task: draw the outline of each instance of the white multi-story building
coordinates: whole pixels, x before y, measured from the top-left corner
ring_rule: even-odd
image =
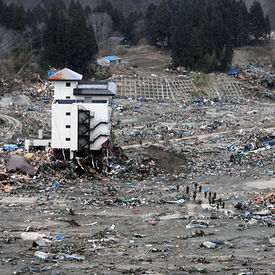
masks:
[[[107,143],[110,135],[111,125],[112,100],[116,93],[116,84],[112,82],[100,82],[82,81],[83,76],[67,68],[65,68],[50,76],[49,80],[54,82],[54,100],[52,104],[52,130],[51,145],[52,149],[70,150],[70,158],[73,158],[78,153],[86,151],[97,151],[101,149],[103,145]]]

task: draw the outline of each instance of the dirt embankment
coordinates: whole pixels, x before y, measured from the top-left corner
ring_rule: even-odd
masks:
[[[156,166],[161,169],[171,173],[173,173],[184,167],[185,167],[186,163],[187,162],[185,157],[180,157],[170,151],[165,151],[161,148],[156,146],[148,146],[150,147],[140,149],[146,154],[147,154],[156,161]]]
[[[248,64],[269,65],[273,62],[275,54],[275,41],[267,41],[265,45],[264,46],[252,47],[245,47],[239,48],[234,50],[234,53],[232,62],[232,66],[235,66],[244,64]]]

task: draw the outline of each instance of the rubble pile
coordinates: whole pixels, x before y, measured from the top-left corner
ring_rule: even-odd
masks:
[[[257,66],[250,64],[245,64],[244,63],[243,68],[246,74],[246,76],[250,78],[253,84],[259,84],[267,88],[271,89],[275,87],[275,77],[272,72],[270,68],[266,67]]]
[[[34,137],[41,127],[45,136],[50,137],[50,105],[40,100],[42,93],[26,107],[12,105],[1,107],[0,126],[0,204],[1,208],[0,223],[0,252],[1,272],[5,274],[42,273],[133,274],[202,273],[225,274],[272,274],[275,242],[274,228],[275,224],[275,176],[274,172],[275,140],[274,102],[264,99],[256,101],[246,100],[197,98],[186,102],[149,100],[115,99],[113,103],[113,124],[111,140],[101,154],[78,158],[72,161],[57,157],[50,150],[25,152],[23,143],[24,137]],[[221,83],[219,77],[216,84]]]
[[[275,193],[273,192],[267,192],[269,193],[265,193],[260,195],[255,195],[254,199],[256,203],[261,204],[275,204]]]
[[[32,99],[32,100],[48,102],[52,99],[53,94],[52,90],[53,88],[53,84],[49,82],[45,81],[41,79],[39,74],[34,73],[30,73],[24,77],[24,81],[23,79],[4,77],[0,79],[0,97],[4,97],[8,96],[9,97],[13,96],[24,95]]]
[[[260,66],[256,64],[242,64],[242,73],[239,77],[243,86],[247,89],[248,89],[248,94],[252,95],[261,96],[261,97],[266,96],[270,98],[274,99],[275,81],[275,76],[271,69],[272,68]]]

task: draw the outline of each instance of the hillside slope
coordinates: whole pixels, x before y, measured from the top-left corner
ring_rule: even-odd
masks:
[[[152,3],[157,4],[162,0],[109,0],[110,3],[116,8],[127,14],[135,10],[144,10]],[[275,0],[258,0],[261,4],[265,13],[270,16],[271,26],[272,30],[275,30]],[[23,5],[26,9],[31,8],[38,4],[45,5],[43,4],[50,5],[55,2],[52,0],[4,0],[4,2],[9,3],[13,3],[19,5]],[[89,6],[92,10],[99,5],[103,1],[99,0],[78,0],[84,7]],[[250,7],[254,0],[244,0],[247,6]],[[71,1],[64,1],[65,3],[69,3]]]
[[[135,10],[144,10],[152,3],[156,4],[160,2],[160,0],[126,0],[128,1],[122,0],[109,0],[113,7],[118,9],[122,11],[126,14],[127,14]],[[54,3],[54,1],[50,0],[5,0],[3,1],[9,4],[12,3],[19,5],[23,5],[26,9],[31,8],[39,4],[42,5],[49,5],[49,3]],[[79,0],[79,1],[83,6],[84,7],[89,6],[92,10],[96,8],[103,1],[99,0]],[[66,4],[71,2],[69,1],[64,1]]]
[[[110,0],[110,1],[115,8],[120,9],[125,13],[128,13],[134,10],[144,10],[152,3],[156,4],[162,1],[160,0],[126,0],[128,1],[122,0]],[[272,30],[275,30],[275,0],[258,0],[261,4],[263,8],[265,15],[269,15]],[[100,0],[79,0],[84,6],[89,5],[90,7],[94,7],[98,5],[99,2],[100,4]],[[255,0],[244,0],[248,8],[249,7],[250,7]],[[25,1],[36,1],[34,0],[22,0]],[[16,0],[19,1],[21,0]]]

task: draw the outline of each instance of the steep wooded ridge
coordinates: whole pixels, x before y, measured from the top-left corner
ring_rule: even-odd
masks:
[[[39,0],[35,1],[27,0],[0,0],[0,26],[3,27],[2,32],[9,31],[9,38],[19,34],[22,43],[13,43],[15,47],[10,47],[10,55],[14,61],[14,71],[20,71],[29,63],[37,64],[37,68],[44,70],[49,66],[60,67],[67,66],[77,71],[84,73],[92,70],[95,58],[101,45],[107,45],[107,39],[111,36],[124,36],[130,45],[134,45],[142,39],[146,39],[151,45],[171,52],[173,66],[183,66],[191,70],[196,70],[205,72],[224,71],[230,67],[234,48],[250,45],[253,41],[259,43],[270,38],[270,18],[264,14],[261,4],[256,1],[247,7],[244,0],[152,0],[148,1],[132,0],[96,0],[92,1],[84,0],[75,1],[67,0]],[[0,60],[3,65],[8,55],[3,56],[0,49]],[[114,54],[111,50],[110,54]]]
[[[123,13],[127,14],[135,10],[145,10],[151,3],[156,4],[160,3],[160,0],[126,0],[128,1],[122,0],[110,0],[110,2],[114,8],[120,9]],[[271,30],[275,30],[275,0],[259,0],[263,8],[264,13],[269,16],[271,23]],[[22,5],[26,8],[32,8],[39,4],[44,5],[46,2],[52,4],[55,2],[51,0],[5,0],[4,2],[9,3],[7,4],[13,3],[18,5]],[[92,9],[96,8],[97,6],[101,4],[102,0],[78,0],[84,6],[88,6]],[[247,7],[250,7],[255,0],[245,0]],[[70,2],[69,0],[64,2]]]
[[[133,11],[138,10],[145,10],[151,3],[156,4],[157,4],[161,1],[159,0],[110,0],[109,2],[111,3],[113,7],[120,10],[124,13],[127,14]],[[55,1],[53,0],[5,0],[4,2],[9,3],[7,4],[13,3],[18,5],[22,5],[26,8],[32,8],[37,5],[39,5],[37,4],[49,6],[47,5],[53,5]],[[89,6],[92,10],[96,8],[97,6],[101,5],[103,1],[101,0],[79,0],[80,4],[84,7]],[[70,2],[71,1],[65,0],[65,4],[69,4]]]

